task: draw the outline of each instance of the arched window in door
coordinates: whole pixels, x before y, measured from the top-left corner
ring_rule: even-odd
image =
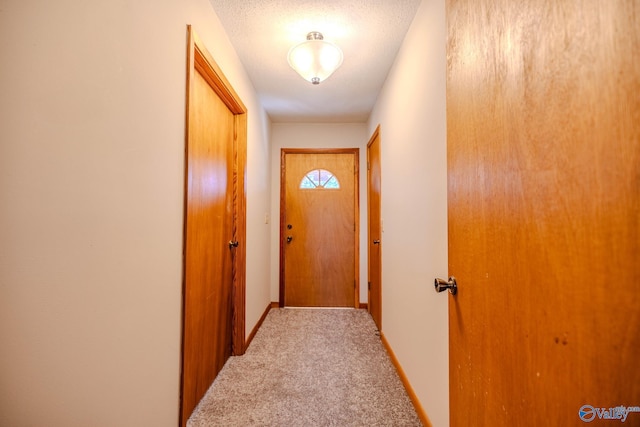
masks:
[[[333,173],[327,170],[321,169],[317,169],[309,172],[302,178],[299,188],[304,189],[316,189],[320,188],[327,189],[339,189],[340,185],[338,180]]]

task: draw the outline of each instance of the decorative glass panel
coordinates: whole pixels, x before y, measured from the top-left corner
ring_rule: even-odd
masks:
[[[307,176],[305,176],[302,181],[300,185],[300,188],[307,189],[311,189],[316,188],[316,184]]]
[[[322,169],[317,169],[307,173],[302,179],[300,185],[300,189],[314,189],[318,188],[331,189],[339,189],[340,187],[338,179],[334,176],[332,172]]]
[[[331,176],[324,185],[324,188],[331,189],[337,189],[339,188],[339,184],[337,179],[335,176]]]

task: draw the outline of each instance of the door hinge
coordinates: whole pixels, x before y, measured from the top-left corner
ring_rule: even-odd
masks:
[[[355,278],[354,281],[354,289],[355,289],[357,284]]]
[[[371,288],[371,283],[369,280],[368,285],[368,290],[372,289]]]
[[[367,170],[370,170],[370,163],[371,162],[367,161]]]

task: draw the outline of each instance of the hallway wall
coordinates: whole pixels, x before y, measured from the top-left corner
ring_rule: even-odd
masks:
[[[379,123],[381,128],[382,219],[384,228],[382,239],[382,330],[395,353],[430,420],[435,427],[449,425],[448,382],[448,327],[447,294],[435,294],[433,286],[434,277],[447,277],[447,177],[445,87],[446,69],[446,44],[444,0],[423,0],[369,120],[368,131],[370,136]]]
[[[366,187],[366,166],[366,146],[368,139],[366,123],[272,123],[271,136],[272,152],[271,163],[272,173],[271,184],[272,188],[271,209],[271,301],[279,301],[279,285],[280,193],[280,176],[281,148],[359,148],[360,174],[359,181],[360,225],[361,229],[360,244],[360,302],[367,302],[367,287],[366,228],[367,210]]]
[[[247,334],[251,330],[270,301],[269,276],[269,227],[264,224],[264,213],[270,210],[270,123],[208,0],[122,0],[107,2],[68,0],[55,2],[8,0],[0,9],[0,219],[0,426],[36,425],[61,426],[175,426],[178,419],[180,373],[185,95],[187,24],[192,23],[249,110],[248,147],[247,289]]]

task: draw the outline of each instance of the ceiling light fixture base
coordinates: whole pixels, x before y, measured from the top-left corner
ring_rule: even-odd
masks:
[[[309,40],[322,40],[324,39],[322,33],[314,31],[308,33],[306,39]]]

